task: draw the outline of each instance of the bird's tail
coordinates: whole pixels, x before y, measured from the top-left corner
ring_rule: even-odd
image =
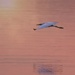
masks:
[[[36,30],[34,27],[33,30]]]

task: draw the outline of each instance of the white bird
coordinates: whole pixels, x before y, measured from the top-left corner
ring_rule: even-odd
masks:
[[[35,29],[34,27],[33,30],[37,30],[50,27],[54,27],[58,28],[63,29],[63,27],[56,26],[55,24],[59,23],[57,22],[47,22],[45,23],[37,24],[39,27]]]

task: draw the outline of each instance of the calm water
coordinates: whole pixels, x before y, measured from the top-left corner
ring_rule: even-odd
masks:
[[[13,75],[27,75],[31,74],[34,75],[36,74],[33,69],[33,63],[38,62],[42,62],[41,59],[46,59],[48,58],[47,62],[53,64],[59,64],[63,65],[63,71],[62,75],[70,75],[70,74],[74,75],[75,73],[74,71],[75,67],[74,61],[75,51],[74,52],[75,48],[75,27],[75,7],[74,0],[37,0],[14,0],[12,4],[12,8],[10,5],[12,1],[12,0],[9,2],[9,6],[8,6],[3,3],[3,5],[0,4],[0,62],[5,62],[0,64],[1,68],[0,69],[0,74],[3,75],[9,75],[13,73]],[[48,28],[36,31],[33,31],[33,28],[36,28],[38,23],[49,22],[47,21],[51,21],[58,22],[57,26],[62,26],[65,28],[62,30],[55,28]],[[19,61],[21,62],[31,62],[31,61],[33,62],[28,64],[24,63],[18,63]],[[34,61],[30,59],[34,59],[35,58],[33,57],[36,57]],[[12,63],[15,61],[17,63]],[[21,55],[25,55],[26,56],[21,56]],[[9,62],[12,62],[10,65]],[[61,74],[59,73],[58,73],[59,75]],[[41,58],[40,60],[38,59]],[[37,59],[38,61],[35,60]],[[43,61],[44,62],[47,60]],[[28,60],[29,57],[29,61]],[[47,56],[48,55],[50,56]],[[39,56],[41,57],[38,57]],[[24,59],[25,58],[27,59]],[[21,60],[18,60],[19,59]]]

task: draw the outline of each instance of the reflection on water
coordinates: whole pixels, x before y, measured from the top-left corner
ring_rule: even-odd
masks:
[[[38,73],[41,74],[53,74],[54,73],[52,68],[40,67],[40,69],[38,69]]]
[[[35,64],[34,68],[36,73],[40,74],[41,75],[54,75],[62,73],[62,65],[53,64],[49,64],[45,63],[47,64]]]

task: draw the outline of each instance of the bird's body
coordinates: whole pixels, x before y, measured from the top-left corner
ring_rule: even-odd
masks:
[[[58,22],[48,22],[44,23],[38,27],[38,29],[45,28],[52,26],[53,26]]]
[[[63,29],[63,27],[59,27],[54,25],[58,23],[59,22],[45,22],[47,23],[36,24],[40,26],[33,30],[37,30],[50,27],[55,27]]]

